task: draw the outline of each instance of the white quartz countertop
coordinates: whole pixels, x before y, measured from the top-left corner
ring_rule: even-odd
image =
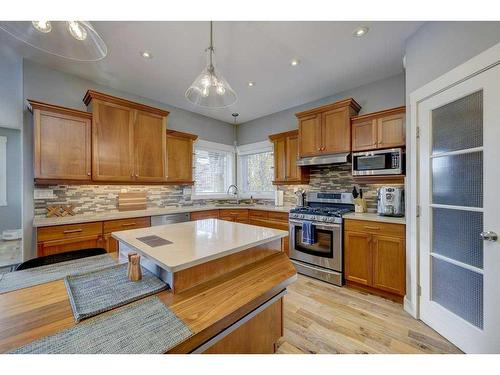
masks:
[[[111,233],[113,237],[130,249],[135,251],[144,256],[169,272],[175,272],[263,244],[286,237],[289,232],[214,219],[203,220],[158,226]],[[154,247],[148,246],[137,238],[154,235],[173,243]]]
[[[88,214],[78,214],[73,216],[59,217],[35,217],[33,221],[33,227],[43,227],[70,224],[75,224],[109,220],[123,219],[139,217],[156,216],[161,215],[201,211],[220,209],[246,209],[281,212],[289,212],[293,206],[254,205],[206,205],[202,206],[191,206],[175,207],[153,208],[149,208],[145,210],[125,211],[113,211]]]
[[[355,213],[354,212],[343,215],[343,219],[365,220],[369,221],[373,221],[389,223],[400,224],[405,224],[405,218],[403,217],[398,217],[380,216],[375,213]]]

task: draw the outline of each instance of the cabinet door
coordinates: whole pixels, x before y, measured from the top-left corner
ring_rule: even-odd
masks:
[[[193,141],[187,138],[171,136],[167,136],[167,181],[172,182],[180,182],[189,183],[193,181]]]
[[[298,148],[298,136],[290,136],[286,138],[286,181],[299,181],[301,177],[301,172],[300,167],[297,166]]]
[[[372,271],[371,248],[371,235],[363,233],[345,231],[345,250],[344,254],[345,260],[345,278],[350,281],[365,285],[371,285],[372,281]]]
[[[94,123],[92,127],[93,153],[93,159],[92,172],[94,180],[107,181],[120,181],[118,182],[134,181],[133,125],[134,113],[132,109],[111,103],[95,100],[93,104],[93,115]]]
[[[34,171],[36,179],[56,179],[79,180],[91,180],[91,119],[41,110],[34,110]]]
[[[370,120],[362,122],[352,124],[352,150],[355,151],[372,150],[377,148],[378,137],[377,130],[377,120]]]
[[[159,182],[166,181],[167,177],[166,162],[166,119],[162,116],[156,114],[140,111],[136,111],[133,135],[134,143],[134,173],[136,181],[147,182]]]
[[[377,120],[378,136],[378,148],[387,148],[405,145],[405,115],[406,114],[402,113],[381,118]]]
[[[323,153],[350,152],[351,148],[350,118],[348,109],[343,108],[327,111],[322,114],[322,129],[323,145],[322,149]]]
[[[373,286],[380,289],[403,296],[405,293],[405,240],[401,238],[391,237],[387,236],[373,235]]]
[[[104,248],[105,246],[101,235],[93,235],[89,236],[86,236],[64,239],[50,241],[44,242],[39,242],[37,246],[37,255],[38,257],[62,253],[64,252],[73,251],[92,248]]]
[[[307,156],[311,156],[316,155],[321,153],[322,142],[321,141],[321,118],[320,114],[316,114],[310,116],[304,117],[299,119],[299,153],[301,157]]]
[[[274,141],[274,182],[282,182],[286,181],[287,166],[286,163],[286,138],[281,138]]]

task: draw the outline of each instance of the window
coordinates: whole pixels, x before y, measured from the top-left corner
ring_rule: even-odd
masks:
[[[255,198],[272,198],[274,190],[272,183],[274,175],[274,162],[272,145],[266,141],[242,146],[238,147],[238,186],[240,187],[241,195],[245,197],[253,196]]]
[[[7,138],[3,136],[0,136],[0,206],[7,206],[6,181],[6,152]]]
[[[227,145],[200,140],[195,143],[194,164],[194,177],[195,181],[193,195],[194,199],[221,198],[227,198],[227,190],[230,185],[234,183],[234,157],[235,159],[234,147]]]

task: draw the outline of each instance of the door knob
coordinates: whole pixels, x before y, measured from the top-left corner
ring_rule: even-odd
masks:
[[[493,241],[491,242],[497,241],[498,237],[498,236],[495,232],[491,231],[486,231],[481,233],[480,232],[480,237],[485,241]]]

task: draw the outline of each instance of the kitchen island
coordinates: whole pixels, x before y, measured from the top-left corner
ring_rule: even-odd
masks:
[[[169,290],[160,292],[155,295],[190,328],[193,335],[169,350],[170,353],[271,353],[275,351],[275,344],[283,332],[283,296],[288,285],[296,280],[295,269],[282,249],[281,242],[288,232],[244,224],[209,219],[197,221],[119,232],[112,234],[120,243],[121,254],[131,250],[141,254],[145,261],[155,265],[160,276],[171,283]],[[0,294],[0,352],[5,352],[35,340],[75,326],[69,301],[63,279],[11,292]],[[156,236],[173,243],[152,247],[137,239],[149,236]]]

